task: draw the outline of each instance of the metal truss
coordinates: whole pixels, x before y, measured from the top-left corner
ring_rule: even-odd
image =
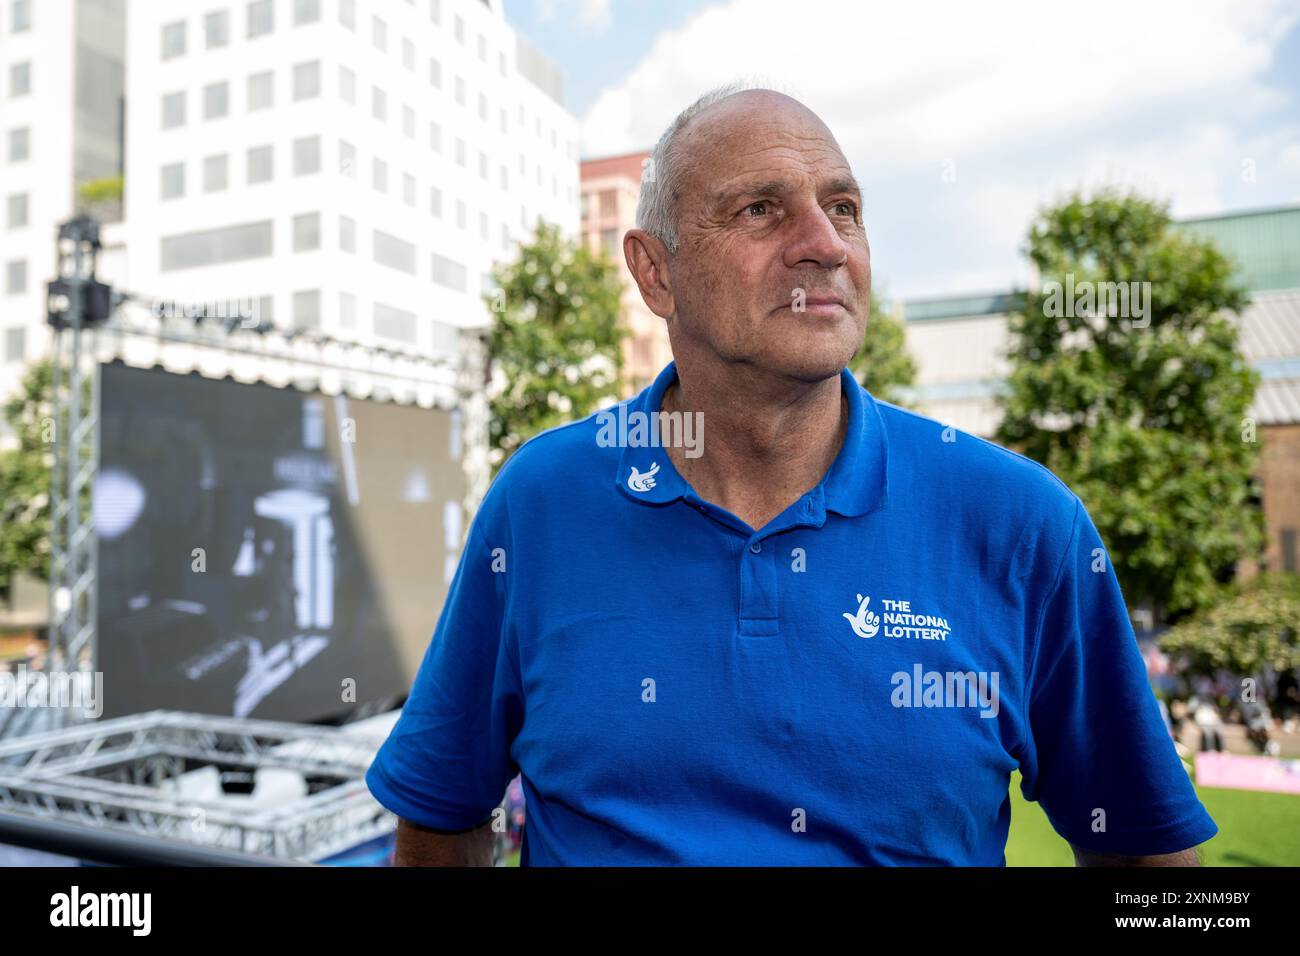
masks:
[[[394,830],[396,818],[371,797],[362,778],[382,741],[349,729],[161,711],[143,714],[98,721],[0,743],[0,810],[14,813],[288,860],[317,861]],[[307,782],[307,795],[270,807],[258,807],[237,793],[201,798],[180,793],[181,776],[208,766],[228,771],[274,768],[296,771]]]

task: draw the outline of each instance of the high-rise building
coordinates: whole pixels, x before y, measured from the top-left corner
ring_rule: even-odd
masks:
[[[159,307],[213,304],[288,328],[316,329],[332,337],[424,353],[456,351],[459,329],[487,324],[491,265],[508,257],[541,217],[577,238],[579,198],[576,119],[563,107],[563,78],[506,21],[500,0],[45,0],[0,0],[0,394],[8,394],[28,363],[47,350],[44,285],[54,275],[56,226],[74,214],[78,184],[124,172],[123,222],[104,230],[110,249],[101,277]]]
[[[57,225],[74,215],[79,188],[88,182],[120,176],[123,170],[123,131],[125,0],[0,0],[0,392],[6,396],[20,379],[25,363],[44,354],[49,341],[45,319],[45,283],[54,276]],[[100,207],[110,220],[120,214],[120,204],[110,202]]]
[[[592,251],[601,250],[618,264],[623,287],[621,318],[629,334],[624,340],[623,395],[635,394],[651,383],[657,374],[672,358],[665,321],[647,308],[626,263],[621,242],[626,231],[634,227],[643,165],[650,155],[649,151],[583,161],[581,165],[581,227],[584,244]]]
[[[284,327],[318,329],[332,336],[424,352],[456,350],[457,329],[486,324],[491,265],[508,257],[541,216],[576,236],[578,193],[576,120],[563,108],[561,77],[506,24],[499,0],[391,0],[375,4],[350,0],[177,0],[131,5],[127,52],[126,219],[131,287],[166,300],[255,302],[259,317]]]

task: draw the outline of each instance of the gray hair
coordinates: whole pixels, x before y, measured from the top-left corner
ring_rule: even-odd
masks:
[[[672,255],[677,253],[679,241],[674,205],[679,192],[681,177],[679,136],[692,119],[707,108],[736,93],[754,89],[770,88],[751,81],[737,81],[707,92],[678,114],[658,140],[643,171],[636,215],[636,227],[661,240]]]

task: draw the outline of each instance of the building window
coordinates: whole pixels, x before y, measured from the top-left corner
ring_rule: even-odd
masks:
[[[479,59],[483,62],[487,62],[487,48],[485,36],[481,34],[477,34],[476,38],[477,44],[477,51]]]
[[[304,290],[293,293],[293,325],[295,329],[302,329],[319,328],[321,323],[320,306],[320,290]]]
[[[415,47],[411,40],[404,38],[402,42],[402,56],[403,66],[410,71],[414,71],[415,67]]]
[[[385,23],[377,17],[372,17],[372,42],[375,47],[381,51],[386,51],[387,45],[387,28]]]
[[[339,170],[341,174],[355,180],[357,163],[355,146],[348,141],[339,140]]]
[[[480,178],[487,180],[489,175],[488,169],[489,165],[486,154],[480,151],[478,158],[479,160],[479,172]]]
[[[355,0],[339,0],[338,10],[339,22],[348,29],[355,31],[356,26],[355,15]]]
[[[599,203],[599,213],[601,217],[614,217],[617,213],[617,192],[614,190],[605,190],[598,193]]]
[[[372,233],[373,255],[374,261],[378,264],[414,275],[416,271],[416,248],[412,243],[376,229]]]
[[[204,20],[205,45],[207,49],[217,48],[226,46],[229,41],[229,20],[227,11],[222,10],[206,14]]]
[[[186,101],[184,92],[180,91],[163,95],[161,102],[161,118],[162,128],[166,129],[180,126],[185,123]]]
[[[387,165],[385,161],[376,157],[372,163],[372,184],[374,189],[382,193],[386,193],[387,189]]]
[[[31,64],[27,61],[13,64],[10,68],[9,89],[9,97],[14,98],[27,95],[31,92]]]
[[[272,222],[266,220],[214,229],[162,237],[160,241],[160,268],[164,271],[192,268],[270,256],[272,252]]]
[[[320,136],[310,136],[293,140],[293,175],[300,176],[320,173],[321,163]]]
[[[26,328],[11,328],[5,330],[5,361],[10,362],[21,362],[25,360]]]
[[[441,153],[442,147],[442,133],[440,125],[435,122],[430,122],[430,146],[436,152]]]
[[[502,191],[508,191],[508,171],[506,166],[502,165],[499,170],[500,180],[500,187]]]
[[[273,180],[273,148],[270,144],[256,147],[248,148],[246,155],[246,182],[251,185]]]
[[[441,24],[441,0],[430,0],[429,5],[429,14],[430,20],[436,24]]]
[[[292,96],[295,101],[313,98],[320,95],[321,87],[321,66],[318,60],[294,65],[292,75]]]
[[[160,196],[163,201],[183,197],[185,189],[185,167],[182,162],[163,165],[160,170]]]
[[[8,149],[7,153],[9,162],[19,162],[27,160],[30,154],[30,132],[28,127],[22,127],[9,130],[8,141]]]
[[[464,23],[463,18],[459,15],[454,15],[454,34],[456,42],[464,45],[465,40],[464,33]]]
[[[616,228],[601,230],[600,237],[601,247],[607,256],[612,259],[616,259],[619,246],[619,230]]]
[[[252,111],[271,107],[273,103],[273,74],[269,70],[249,75],[247,79],[247,110]]]
[[[165,60],[183,55],[186,51],[186,22],[181,20],[163,24],[161,30],[161,58]]]
[[[441,88],[442,84],[442,72],[440,62],[435,58],[431,57],[429,61],[429,82],[436,88]]]
[[[320,0],[294,0],[294,25],[299,26],[319,21],[321,16]]]
[[[406,204],[413,206],[416,204],[416,182],[414,176],[408,173],[403,173],[403,199]]]
[[[432,278],[434,283],[462,292],[466,291],[467,285],[467,271],[465,265],[433,252],[432,257]]]
[[[488,105],[486,96],[482,93],[478,93],[478,110],[480,120],[486,122],[488,117]]]
[[[299,252],[316,250],[320,248],[320,218],[319,213],[308,213],[294,216],[292,220],[293,252]]]
[[[461,200],[457,200],[456,207],[456,223],[458,228],[463,230],[467,228],[467,211],[465,203]]]
[[[417,318],[414,313],[376,302],[373,307],[374,334],[377,336],[401,341],[411,344],[416,343]]]
[[[466,145],[464,140],[458,137],[455,146],[455,160],[458,166],[466,167]]]
[[[437,187],[431,187],[430,192],[430,212],[435,217],[441,219],[443,214],[443,199],[441,190]]]
[[[6,220],[7,228],[13,229],[25,227],[28,223],[28,194],[23,193],[8,195],[6,205]]]
[[[224,81],[206,85],[203,89],[204,113],[204,120],[211,120],[225,117],[228,113],[228,83]]]
[[[26,260],[15,260],[7,263],[6,270],[6,294],[20,294],[25,292],[27,288],[27,265]]]
[[[352,105],[356,105],[356,74],[350,69],[344,66],[340,66],[338,72],[339,94],[342,99]]]
[[[1297,553],[1297,529],[1284,526],[1281,530],[1281,546],[1283,570],[1289,573],[1296,573],[1300,568]]]
[[[225,190],[228,186],[228,160],[226,154],[220,154],[206,157],[203,162],[203,186],[204,192],[213,192]]]
[[[269,324],[273,322],[274,316],[274,297],[271,295],[263,295],[256,298],[256,313],[254,317],[257,322]]]
[[[356,328],[357,302],[355,294],[340,291],[339,304],[339,327],[345,329],[352,329]]]
[[[339,215],[339,245],[341,252],[356,253],[356,222],[348,216]]]
[[[504,78],[507,74],[507,59],[504,51],[498,54],[499,75]]]
[[[454,94],[456,103],[461,106],[465,105],[466,88],[464,79],[460,76],[456,76],[454,82],[455,93]]]
[[[403,105],[403,131],[406,136],[410,138],[415,138],[415,111],[409,106]]]
[[[480,238],[485,241],[489,239],[489,220],[486,212],[480,212]]]
[[[31,7],[30,0],[13,0],[11,11],[11,33],[18,33],[31,29]]]
[[[270,33],[273,29],[273,7],[272,0],[253,0],[246,5],[247,37],[250,39]]]
[[[386,93],[378,87],[372,87],[372,115],[381,122],[385,122],[387,117],[387,100]]]

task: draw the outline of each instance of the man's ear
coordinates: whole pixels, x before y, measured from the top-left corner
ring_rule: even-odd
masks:
[[[671,318],[675,313],[675,302],[670,288],[668,266],[668,251],[663,242],[656,237],[642,230],[632,229],[625,234],[623,241],[624,254],[629,269],[637,284],[644,301],[651,311],[662,318]]]

